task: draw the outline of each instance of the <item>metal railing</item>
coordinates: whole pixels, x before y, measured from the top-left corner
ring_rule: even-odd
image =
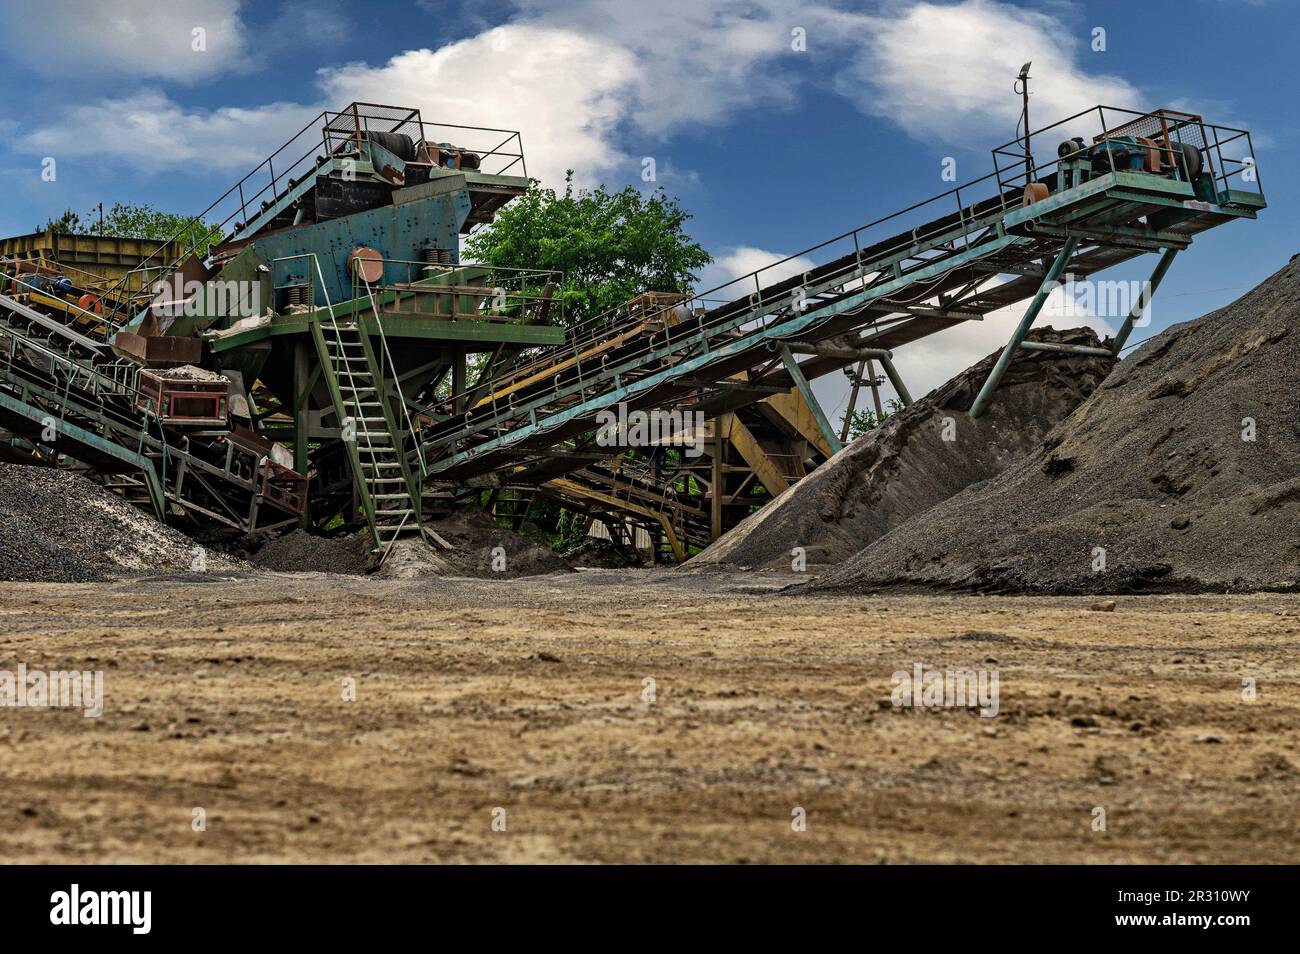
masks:
[[[479,264],[441,264],[393,258],[377,258],[370,261],[382,263],[384,277],[368,287],[382,296],[392,294],[394,307],[388,314],[401,314],[400,303],[405,296],[412,300],[411,316],[440,319],[517,320],[526,323],[553,315],[563,324],[564,301],[557,293],[563,288],[564,272],[555,270],[511,268]],[[360,287],[367,284],[354,269],[352,276],[352,298],[357,300]],[[434,311],[420,310],[418,298],[434,295]],[[389,277],[395,271],[405,277],[405,281],[393,281]]]
[[[591,381],[584,380],[580,361],[589,350],[618,335],[661,322],[663,331],[649,334],[639,350],[619,353],[618,368],[629,369],[653,354],[669,351],[676,342],[698,341],[703,352],[710,350],[709,337],[772,327],[801,314],[804,308],[797,300],[806,288],[838,288],[838,294],[867,289],[892,278],[901,278],[994,237],[1004,214],[1023,205],[1024,187],[997,162],[1005,147],[995,150],[994,171],[741,276],[666,307],[649,316],[621,317],[618,309],[588,319],[571,328],[564,344],[538,352],[531,360],[517,364],[496,380],[501,384],[540,377],[562,362],[573,371],[564,393],[585,393]],[[512,392],[505,403],[492,398],[476,421],[471,413],[454,429],[449,421],[432,428],[443,448],[450,448],[479,431],[492,429],[523,413]],[[1097,132],[1104,134],[1106,113],[1142,117],[1150,113],[1097,107],[1032,133],[1031,137],[1050,131],[1094,113],[1101,119]],[[1202,122],[1215,149],[1245,137],[1245,148],[1250,149],[1249,133]],[[878,301],[885,306],[913,306],[932,297],[927,290],[938,278],[918,280],[922,293],[903,302],[884,296]],[[435,409],[446,417],[460,395],[453,395]],[[1254,165],[1253,152],[1234,169],[1237,174]],[[914,219],[922,220],[909,230],[898,230]],[[1217,168],[1232,166],[1225,153]],[[678,320],[671,327],[667,317],[675,310]],[[1059,161],[1053,148],[1052,168]]]
[[[1010,146],[1023,146],[1023,139],[994,150],[994,171],[798,252],[725,283],[691,295],[685,301],[660,311],[659,318],[675,307],[685,306],[692,314],[724,311],[742,300],[759,307],[772,295],[772,286],[790,286],[792,277],[806,280],[818,267],[816,259],[828,259],[835,253],[850,260],[840,270],[845,279],[868,278],[858,272],[871,233],[888,224],[894,227],[920,212],[927,222],[897,237],[889,248],[871,248],[873,258],[891,258],[952,231],[952,224],[945,219],[944,206],[951,206],[948,215],[956,214],[959,236],[954,237],[954,245],[963,248],[972,244],[973,208],[992,201],[999,212],[1020,206],[1025,183],[1023,172],[1024,151],[1012,152]],[[1256,168],[1249,132],[1203,122],[1197,117],[1198,125],[1206,130],[1208,147],[1215,151],[1219,182]],[[631,329],[640,319],[620,319],[619,308],[588,319],[570,329],[564,348],[576,354],[624,328]],[[1064,127],[1077,128],[1082,117],[1098,116],[1097,133],[1107,130],[1107,117],[1145,117],[1153,113],[1097,106],[1031,133],[1031,139],[1056,130],[1057,140],[1064,134]],[[530,363],[513,370],[523,377],[553,363],[556,352],[550,349]],[[1243,139],[1249,157],[1235,160],[1221,148]],[[1036,167],[1041,170],[1054,169],[1060,161],[1053,142],[1050,161]],[[1009,157],[1020,164],[1021,175],[1007,175],[1014,166],[1003,166],[999,160]],[[897,261],[899,268],[930,260],[910,255]],[[727,303],[718,308],[706,307],[719,301]],[[827,278],[824,273],[817,276],[819,283]]]
[[[341,111],[324,113],[323,134],[327,155],[333,155],[350,140],[360,143],[369,131],[406,134],[416,143],[451,146],[458,151],[475,155],[480,163],[476,171],[492,175],[513,175],[528,178],[521,137],[518,131],[491,127],[425,122],[418,109],[357,102]]]
[[[1236,185],[1247,191],[1262,192],[1250,132],[1203,121],[1201,115],[1166,109],[1145,112],[1099,105],[1029,133],[1029,164],[1035,182],[1047,179],[1079,154],[1058,155],[1058,145],[1077,135],[1084,140],[1085,153],[1105,152],[1104,171],[1122,169],[1115,143],[1122,138],[1147,140],[1161,159],[1160,173],[1181,181],[1187,181],[1181,146],[1187,143],[1202,152],[1206,172],[1210,175],[1216,196],[1221,196]],[[992,149],[995,171],[1003,191],[1023,190],[1027,184],[1025,137]],[[1237,143],[1236,150],[1223,148]]]
[[[411,439],[423,473],[425,465],[422,446],[401,387],[399,375],[391,353],[377,304],[370,283],[363,283],[370,303],[375,325],[382,347],[380,359],[380,366],[375,372],[373,383],[379,400],[384,401],[386,397],[381,389],[385,380],[384,364],[391,370],[396,399],[400,407],[406,435]],[[405,445],[397,449],[404,457],[407,452]]]
[[[407,433],[413,441],[422,469],[424,465],[423,453],[408,404],[401,390],[396,368],[377,304],[369,284],[361,282],[369,301],[382,347],[382,359],[392,370],[396,392],[395,396],[401,407],[401,412]],[[280,263],[305,259],[309,259],[316,275],[309,277],[312,299],[314,303],[314,282],[319,280],[330,322],[329,326],[342,351],[342,341],[334,306],[330,300],[322,269],[317,254],[309,252],[273,259],[271,263],[272,270]],[[383,370],[382,362],[371,382],[380,402],[386,399],[382,390]],[[349,364],[344,361],[344,370],[348,378],[348,384],[355,397],[358,389]],[[358,406],[357,411],[365,436],[370,437],[370,431]],[[358,299],[358,278],[354,276],[352,301]],[[405,448],[394,448],[399,453],[405,453]]]
[[[167,256],[168,245],[181,239],[197,225],[207,235],[210,229],[218,233],[217,243],[229,237],[252,217],[270,208],[283,190],[293,188],[302,178],[316,170],[350,140],[358,140],[370,132],[403,132],[418,143],[433,142],[431,135],[445,135],[450,131],[468,141],[453,143],[459,150],[479,155],[480,173],[495,175],[527,175],[520,133],[511,130],[424,122],[418,109],[355,102],[342,111],[322,111],[197,215],[193,216],[174,236],[141,261],[139,266],[171,272],[193,251],[188,248],[178,257]]]
[[[882,274],[871,269],[888,261],[900,274],[932,263],[940,256],[967,249],[986,237],[986,227],[971,210],[977,206],[989,206],[981,214],[1001,213],[1019,203],[1020,196],[1006,196],[997,190],[997,173],[991,173],[873,221],[768,265],[647,314],[625,316],[621,307],[586,320],[570,328],[565,343],[538,354],[533,360],[510,368],[511,378],[531,377],[569,356],[576,358],[606,339],[655,323],[662,325],[661,343],[695,332],[723,332],[744,325],[734,320],[741,311],[757,315],[753,321],[772,321],[771,314],[799,305],[794,298],[805,286],[835,284],[866,288]],[[911,217],[921,220],[914,229],[873,244],[869,240],[873,232],[888,224],[895,228]],[[941,239],[948,238],[947,250],[938,253],[926,247]],[[642,356],[652,353],[653,343],[642,349]],[[726,304],[711,308],[707,306],[719,300]]]

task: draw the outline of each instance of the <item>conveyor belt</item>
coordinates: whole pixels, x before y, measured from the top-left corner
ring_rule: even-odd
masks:
[[[51,317],[43,314],[8,296],[0,295],[0,308],[6,309],[26,319],[39,325],[69,342],[84,348],[93,353],[101,353],[107,351],[107,345],[84,335]]]

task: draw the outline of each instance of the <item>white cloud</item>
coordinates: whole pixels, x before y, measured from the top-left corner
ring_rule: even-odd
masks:
[[[27,151],[56,156],[90,149],[103,158],[138,162],[147,168],[188,167],[245,170],[253,167],[323,109],[340,109],[352,100],[418,107],[425,121],[520,130],[530,174],[553,186],[562,182],[565,169],[575,168],[579,183],[594,183],[620,163],[640,167],[615,146],[615,127],[624,113],[635,68],[631,54],[616,45],[572,31],[507,25],[439,49],[407,51],[378,66],[356,63],[318,73],[322,99],[316,104],[275,103],[252,108],[195,109],[182,106],[156,89],[73,107],[56,121],[20,139],[19,145]],[[504,137],[496,134],[434,129],[428,133],[471,148],[491,148]]]
[[[1134,109],[1142,102],[1136,89],[1120,78],[1089,72],[1079,60],[1078,32],[1064,27],[1058,17],[990,0],[967,0],[957,4],[916,3],[887,16],[841,14],[832,17],[844,30],[864,39],[848,68],[838,75],[835,86],[867,113],[887,117],[918,138],[958,144],[988,141],[990,130],[1006,129],[1004,141],[1011,141],[1021,104],[1011,85],[1022,64],[1031,60],[1031,125],[1037,128],[1098,104]]]
[[[737,246],[726,253],[716,255],[714,262],[702,269],[696,290],[702,293],[747,276],[763,268],[760,279],[764,287],[802,273],[812,268],[815,264],[810,258],[799,256],[788,259],[786,255],[750,246]],[[723,288],[713,296],[729,300],[749,294],[754,289],[752,279],[741,288],[739,283],[733,288]]]
[[[158,91],[143,91],[133,95],[72,108],[61,121],[28,135],[19,144],[29,151],[59,157],[92,153],[100,158],[116,158],[138,163],[146,170],[185,166],[247,171],[253,167],[307,123],[317,110],[295,104],[276,103],[249,109],[229,107],[209,111],[182,108]]]
[[[520,14],[514,21],[436,49],[411,49],[380,64],[354,63],[318,71],[323,98],[312,106],[283,104],[208,112],[184,108],[158,95],[156,125],[196,132],[222,125],[234,137],[214,151],[158,142],[141,110],[150,103],[140,96],[121,97],[73,110],[27,140],[28,144],[64,140],[59,130],[80,123],[81,148],[135,161],[230,166],[254,144],[282,141],[291,129],[262,130],[254,125],[362,100],[420,107],[427,120],[521,130],[531,173],[553,187],[570,167],[583,185],[609,177],[633,179],[640,165],[623,147],[627,130],[663,137],[688,126],[729,121],[741,110],[786,108],[798,102],[801,82],[830,82],[867,112],[887,117],[915,136],[962,144],[990,142],[989,129],[1014,129],[1016,103],[1009,82],[1023,59],[1034,59],[1034,116],[1046,120],[1099,101],[1132,102],[1137,94],[1121,80],[1087,75],[1071,39],[1046,15],[985,0],[942,5],[922,1],[881,14],[848,13],[831,6],[784,0],[725,0],[707,5],[690,0],[578,0],[560,5],[543,0],[514,0]],[[131,3],[107,26],[99,19],[70,17],[79,30],[102,30],[110,39],[89,60],[191,79],[188,27],[206,9],[210,61],[225,59],[212,46],[218,39],[238,51],[244,33],[234,0],[175,0],[150,34],[185,40],[180,51],[138,40],[142,4]],[[818,80],[791,69],[801,56],[818,56]],[[806,29],[810,53],[792,52],[791,29]],[[119,132],[122,121],[146,135],[136,140]]]
[[[515,0],[526,19],[600,36],[635,56],[634,81],[626,101],[628,118],[649,135],[666,135],[686,125],[708,125],[730,120],[738,110],[789,107],[797,102],[797,89],[780,71],[781,61],[792,63],[791,28],[806,21],[805,5],[793,0],[716,0],[702,4],[699,0],[569,0],[561,5],[545,0]]]
[[[525,25],[506,25],[435,50],[420,49],[402,53],[379,67],[358,63],[320,73],[321,86],[332,109],[355,100],[419,107],[425,121],[515,129],[521,131],[529,174],[554,187],[562,182],[565,169],[573,167],[580,181],[593,183],[620,163],[633,163],[615,144],[618,125],[625,116],[637,65],[631,53],[609,40],[573,30]]]
[[[240,0],[116,0],[88,3],[83,0],[9,0],[0,7],[0,48],[18,64],[41,75],[98,75],[105,71],[186,82],[199,81],[240,65],[248,36],[239,14]],[[204,49],[195,51],[196,30],[201,30]]]

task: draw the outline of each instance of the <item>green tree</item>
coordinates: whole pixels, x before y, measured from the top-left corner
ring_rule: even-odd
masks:
[[[79,215],[69,207],[57,218],[50,217],[45,224],[37,226],[34,231],[39,232],[50,231],[65,234],[87,234],[87,230]]]
[[[592,190],[575,189],[569,170],[562,195],[533,183],[529,191],[498,213],[493,224],[470,238],[466,245],[466,258],[497,267],[556,270],[564,272],[564,281],[556,296],[563,304],[564,323],[570,326],[611,310],[645,291],[684,292],[691,288],[699,270],[713,258],[684,231],[691,215],[660,189],[646,195],[630,186],[613,193],[602,186]]]
[[[879,417],[873,409],[856,410],[850,415],[848,437],[850,442],[879,426],[894,413],[905,408],[901,401],[896,398],[892,398],[885,403],[883,412]]]
[[[50,230],[66,234],[101,235],[162,241],[178,240],[185,244],[186,249],[202,256],[221,238],[219,226],[203,223],[188,216],[158,210],[151,205],[115,202],[103,215],[103,223],[101,228],[98,207],[82,216],[68,208],[58,219],[52,218],[36,231]]]
[[[218,226],[204,223],[188,216],[161,211],[148,204],[132,204],[116,202],[104,214],[102,234],[107,235],[163,241],[180,240],[188,250],[202,256],[221,238],[221,232]]]

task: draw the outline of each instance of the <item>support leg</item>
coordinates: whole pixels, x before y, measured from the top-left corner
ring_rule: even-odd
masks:
[[[729,424],[728,414],[714,419],[714,435],[712,453],[710,492],[710,504],[711,540],[716,540],[722,535],[724,482],[725,478],[724,463],[725,446],[724,441],[724,424]]]
[[[310,373],[310,355],[306,340],[298,340],[294,346],[293,359],[293,387],[294,455],[294,469],[302,474],[306,474],[310,467],[309,448],[309,418],[308,411],[311,382]],[[310,525],[310,506],[305,506],[299,525],[306,527]]]
[[[1028,307],[1024,316],[1006,345],[972,405],[969,412],[971,417],[977,418],[984,412],[1021,343],[1024,339],[1064,270],[1076,246],[1078,239],[1072,237],[1067,239],[1048,271],[1038,291]]]
[[[808,382],[792,353],[786,345],[782,344],[779,349],[786,368],[813,415],[827,443],[831,448],[833,453],[837,453],[843,446],[827,419]]]
[[[871,391],[874,409],[877,421],[881,421],[884,417],[884,413],[880,395],[879,379],[875,373],[872,359],[868,358],[864,363]]]
[[[840,433],[840,440],[842,444],[848,442],[848,436],[856,406],[859,391],[863,378],[864,371],[870,363],[870,359],[862,359],[858,364],[856,372],[852,380],[852,385],[849,397],[848,406],[845,412]]]
[[[900,400],[906,408],[913,403],[912,398],[888,355],[881,355],[878,359],[881,363]]]
[[[1115,338],[1111,348],[1112,353],[1117,356],[1131,333],[1135,324],[1149,305],[1154,294],[1178,251],[1177,249],[1167,248],[1163,252],[1150,278],[1139,297],[1139,301],[1134,304]]]
[[[458,416],[464,414],[466,407],[464,392],[466,388],[467,356],[466,351],[457,351],[454,356],[452,367],[452,382],[451,386],[454,397],[454,411]]]

